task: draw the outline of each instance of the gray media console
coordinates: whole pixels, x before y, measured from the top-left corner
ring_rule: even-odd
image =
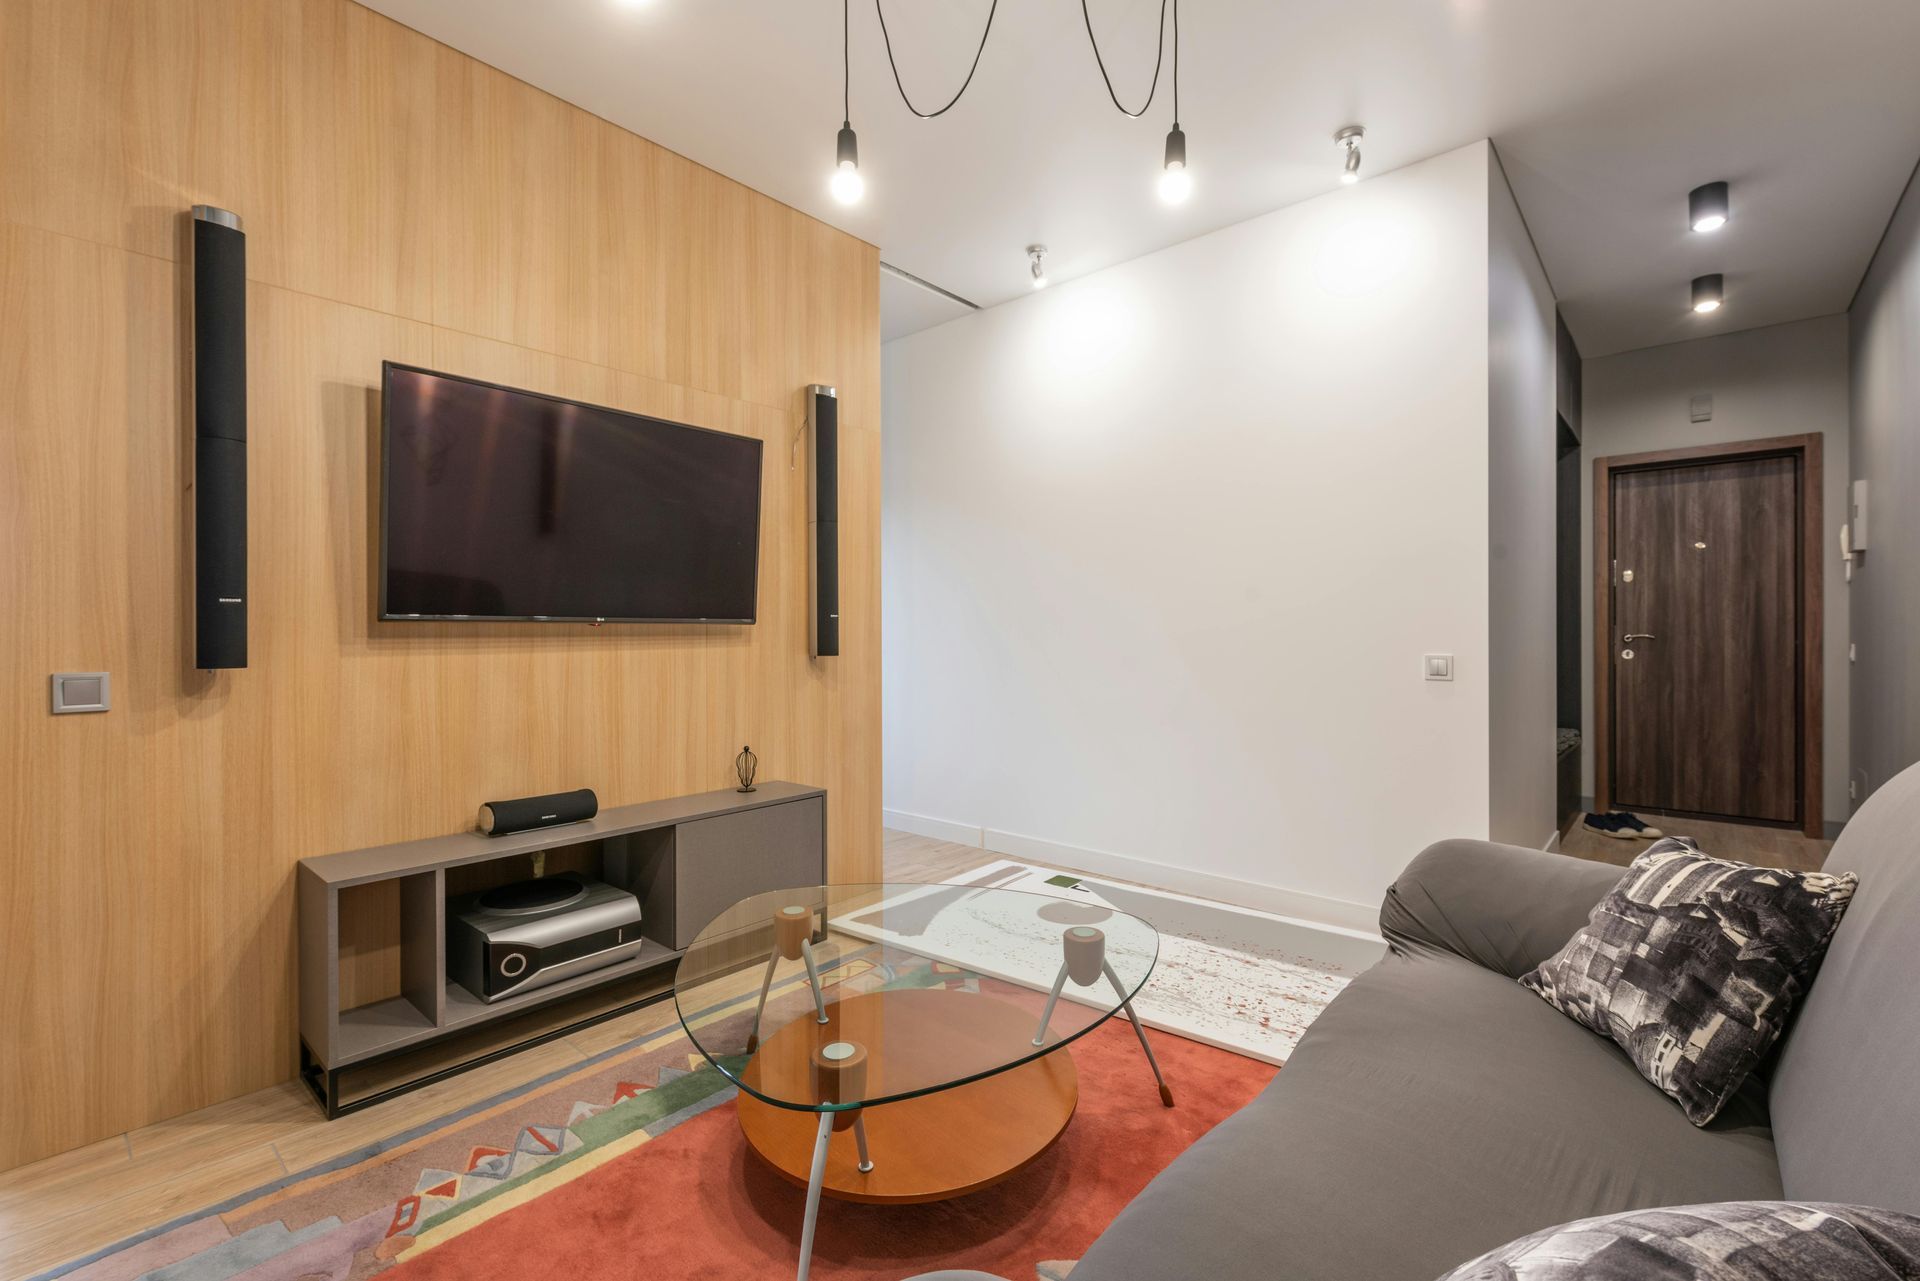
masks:
[[[298,869],[299,1025],[302,1075],[332,1117],[667,996],[679,958],[701,929],[733,903],[754,893],[826,883],[826,792],[775,781],[747,794],[726,790],[605,810],[591,821],[495,838],[472,832],[302,859]],[[487,1004],[448,976],[446,912],[448,898],[531,876],[535,855],[543,855],[547,871],[579,870],[636,894],[642,901],[644,949],[609,966]]]

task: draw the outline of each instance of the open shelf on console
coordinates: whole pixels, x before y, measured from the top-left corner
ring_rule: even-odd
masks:
[[[448,980],[445,1027],[456,1028],[487,1019],[498,1018],[559,1000],[575,993],[625,976],[676,963],[682,955],[682,951],[669,949],[649,937],[639,954],[608,966],[556,982],[547,986],[486,1003],[457,982]]]
[[[301,1073],[333,1116],[669,994],[682,951],[708,920],[734,902],[762,891],[825,883],[826,808],[823,790],[770,782],[751,794],[723,791],[607,810],[589,822],[496,838],[468,833],[301,860],[298,877]],[[544,855],[548,874],[573,869],[628,891],[641,899],[643,949],[616,963],[487,1003],[447,975],[448,903],[467,893],[531,876],[534,855]],[[343,1093],[342,1074],[352,1070],[355,1086]]]

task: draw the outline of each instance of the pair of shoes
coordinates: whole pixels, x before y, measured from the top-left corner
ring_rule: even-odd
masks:
[[[1617,839],[1648,839],[1661,837],[1663,833],[1659,829],[1649,826],[1630,813],[1622,812],[1608,812],[1599,814],[1587,814],[1583,821],[1583,826],[1597,834]]]

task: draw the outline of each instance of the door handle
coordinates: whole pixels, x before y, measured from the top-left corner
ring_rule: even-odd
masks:
[[[1642,633],[1638,634],[1634,633],[1628,633],[1623,635],[1622,642],[1629,644],[1636,640],[1651,639],[1656,639],[1655,635]]]

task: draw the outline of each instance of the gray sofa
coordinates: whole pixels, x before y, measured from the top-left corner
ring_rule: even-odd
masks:
[[[1088,1250],[1072,1281],[1430,1281],[1456,1265],[1522,1234],[1575,1218],[1641,1207],[1738,1199],[1789,1199],[1856,1203],[1920,1212],[1920,774],[1918,766],[1883,787],[1847,826],[1826,866],[1859,873],[1861,885],[1812,988],[1774,1061],[1712,1125],[1699,1130],[1609,1042],[1581,1028],[1513,980],[1566,942],[1622,869],[1480,841],[1446,841],[1424,851],[1389,889],[1380,917],[1391,955],[1350,985],[1313,1025],[1270,1087],[1163,1171]]]

